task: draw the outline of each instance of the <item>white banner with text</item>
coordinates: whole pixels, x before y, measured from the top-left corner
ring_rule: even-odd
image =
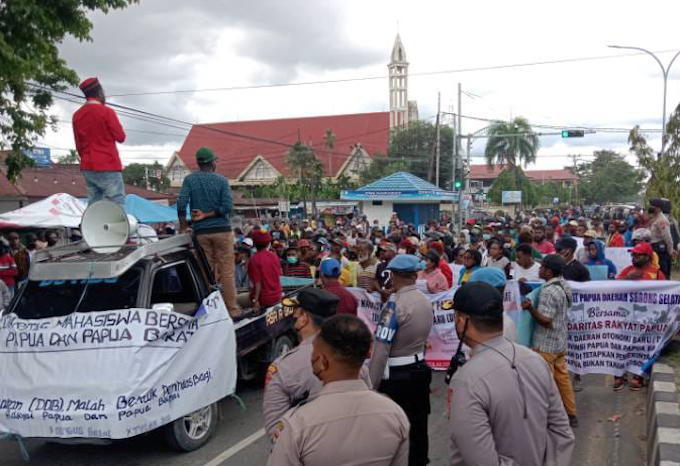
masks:
[[[3,380],[0,386],[0,433],[7,432],[26,437],[53,437],[66,438],[81,437],[121,439],[141,434],[161,426],[234,393],[237,377],[235,328],[219,292],[214,292],[204,300],[194,316],[188,316],[168,310],[153,309],[132,309],[74,313],[66,316],[31,320],[18,319],[13,313],[0,318],[0,372]]]

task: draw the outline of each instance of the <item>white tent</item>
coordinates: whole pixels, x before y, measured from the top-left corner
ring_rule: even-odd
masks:
[[[0,226],[23,228],[29,227],[40,228],[53,228],[60,227],[79,228],[86,205],[75,197],[65,193],[59,193],[50,196],[44,200],[33,203],[27,206],[14,211],[8,212],[0,215]]]

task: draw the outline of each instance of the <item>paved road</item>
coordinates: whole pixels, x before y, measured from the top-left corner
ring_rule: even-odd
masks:
[[[261,432],[261,408],[262,392],[258,385],[241,385],[237,391],[247,406],[244,412],[234,399],[225,400],[221,405],[223,418],[216,434],[207,446],[196,452],[185,454],[177,454],[169,451],[157,435],[149,435],[104,446],[79,446],[50,444],[35,440],[28,440],[27,445],[31,458],[31,466],[228,466],[265,464],[268,452],[268,442]],[[588,376],[584,378],[584,389],[577,396],[581,426],[576,430],[577,445],[572,464],[582,466],[638,466],[645,461],[645,432],[644,392],[633,393],[626,390],[615,394],[611,389],[612,377]],[[433,407],[430,423],[431,465],[447,465],[449,453],[448,428],[446,417],[446,399],[442,373],[436,373],[432,386],[433,392],[432,401]],[[17,447],[8,442],[0,442],[0,466],[26,466]],[[608,420],[619,413],[624,415],[619,421]]]

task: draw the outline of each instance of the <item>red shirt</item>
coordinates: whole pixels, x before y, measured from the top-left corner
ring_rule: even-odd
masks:
[[[18,270],[14,258],[10,254],[6,254],[0,257],[0,279],[9,287],[13,287],[15,284],[15,278],[18,274]]]
[[[323,285],[323,289],[333,294],[339,298],[337,309],[337,314],[351,314],[356,316],[357,314],[358,303],[354,295],[350,292],[341,284],[337,280],[332,282],[328,282]]]
[[[282,289],[280,279],[282,272],[279,258],[270,250],[264,249],[255,253],[249,261],[248,266],[248,274],[253,284],[261,283],[261,289],[259,297],[259,302],[262,307],[266,307],[271,306],[280,302],[282,294]],[[254,290],[254,286],[251,290],[251,297]]]
[[[554,245],[550,242],[546,240],[545,240],[540,243],[534,243],[533,247],[542,254],[545,255],[551,254],[555,254],[556,251]]]
[[[447,264],[445,260],[440,260],[439,263],[439,268],[442,272],[447,281],[449,289],[453,286],[453,274],[451,269],[448,263]]]
[[[125,141],[126,136],[114,110],[95,99],[89,97],[87,101],[73,116],[72,121],[76,147],[81,159],[80,166],[81,170],[106,171],[122,171],[122,165],[115,142],[121,143]]]
[[[648,264],[647,266],[641,269],[643,275],[638,279],[643,280],[665,280],[666,278],[662,271],[661,271],[659,267],[652,264]],[[633,265],[630,265],[622,270],[617,277],[617,279],[627,279],[627,275],[637,269],[639,269]]]
[[[616,233],[612,234],[606,246],[609,247],[623,247],[625,246],[625,242],[624,238],[620,233],[616,232]]]

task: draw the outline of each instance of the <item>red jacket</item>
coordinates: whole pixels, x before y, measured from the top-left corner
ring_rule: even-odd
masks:
[[[74,113],[72,121],[76,147],[81,159],[80,170],[107,171],[122,171],[122,165],[115,142],[121,143],[125,141],[126,136],[114,110],[93,98],[88,98],[87,103]]]
[[[448,286],[450,289],[453,285],[453,274],[452,270],[449,265],[445,260],[440,260],[439,265],[439,267],[446,279],[448,284]]]
[[[6,254],[0,257],[0,279],[9,287],[13,287],[15,284],[15,278],[18,274],[18,270],[14,259],[10,254]]]

